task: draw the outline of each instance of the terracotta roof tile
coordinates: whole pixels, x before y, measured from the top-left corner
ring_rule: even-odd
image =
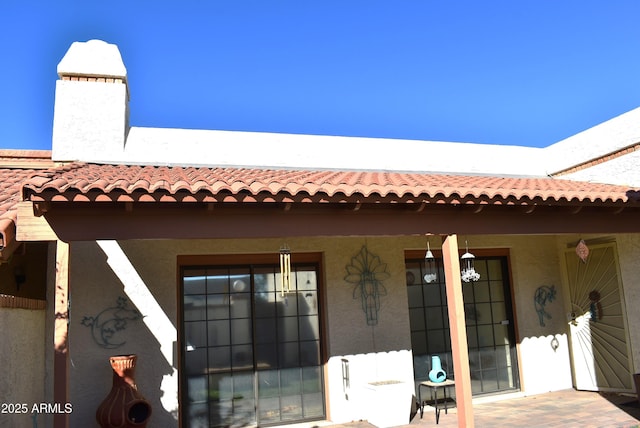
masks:
[[[286,170],[238,168],[209,168],[121,165],[104,165],[76,163],[55,169],[36,172],[24,186],[25,194],[33,200],[96,201],[100,200],[133,201],[151,200],[192,201],[272,201],[323,202],[327,201],[461,203],[504,204],[537,203],[620,204],[639,203],[636,190],[628,187],[548,178],[525,178],[428,174],[393,172]]]

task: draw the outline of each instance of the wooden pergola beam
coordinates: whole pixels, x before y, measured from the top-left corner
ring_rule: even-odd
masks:
[[[467,342],[466,326],[460,269],[457,235],[453,234],[443,237],[442,251],[445,277],[452,355],[455,377],[456,406],[458,417],[458,427],[463,428],[473,428],[474,426],[470,372]]]
[[[58,239],[56,247],[55,292],[54,299],[54,359],[53,363],[54,381],[53,399],[55,403],[59,403],[62,409],[69,400],[69,327],[68,323],[69,317],[69,244]],[[53,428],[69,428],[69,415],[65,412],[60,412],[53,415]]]

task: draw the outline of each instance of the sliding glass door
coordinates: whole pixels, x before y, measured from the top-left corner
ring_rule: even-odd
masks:
[[[276,284],[280,283],[279,267],[274,265],[250,265],[183,267],[181,271],[182,297],[182,392],[183,421],[184,427],[220,427],[256,425],[269,425],[325,418],[324,395],[322,375],[318,285],[318,265],[292,265],[292,291],[284,294]]]

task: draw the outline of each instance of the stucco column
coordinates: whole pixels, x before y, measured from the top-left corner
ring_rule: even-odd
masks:
[[[54,403],[59,403],[59,406],[64,409],[66,403],[69,403],[69,341],[68,336],[69,328],[68,324],[69,316],[68,306],[69,296],[69,244],[58,239],[56,247],[55,289],[54,300],[54,359],[53,364],[54,376],[54,391],[53,393]],[[59,412],[54,415],[53,424],[54,428],[69,428],[69,415],[64,412]]]
[[[456,405],[458,417],[458,428],[473,428],[474,424],[470,374],[466,328],[458,247],[456,234],[444,236],[442,247],[447,299],[453,361],[455,377]]]

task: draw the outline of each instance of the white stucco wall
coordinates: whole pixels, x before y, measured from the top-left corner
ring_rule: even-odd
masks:
[[[630,190],[640,188],[640,168],[637,167],[640,165],[640,151],[636,151],[631,153],[606,161],[608,162],[599,163],[573,173],[560,176],[559,178],[565,179],[594,182],[624,185],[630,186]],[[639,136],[638,142],[640,142]]]
[[[127,88],[125,84],[119,83],[112,83],[58,80],[56,84],[56,94],[52,141],[52,158],[57,161],[86,160],[92,159],[100,162],[111,159],[114,153],[121,153],[124,147],[127,122]]]
[[[544,149],[544,160],[546,172],[550,174],[558,171],[608,154],[640,142],[640,108],[637,108],[595,126],[549,146]]]
[[[71,426],[92,426],[96,409],[111,388],[111,370],[107,362],[110,355],[136,353],[139,357],[137,376],[139,389],[153,406],[152,426],[175,426],[178,379],[176,373],[178,351],[175,347],[178,309],[176,256],[192,254],[241,254],[277,251],[282,243],[279,239],[255,240],[215,240],[74,242],[71,246],[71,268],[72,308],[70,325],[71,387],[70,397],[75,409],[71,417]],[[286,239],[295,256],[295,252],[323,252],[326,296],[328,362],[326,369],[328,408],[333,422],[345,422],[367,418],[367,383],[382,380],[398,380],[406,382],[407,397],[413,392],[413,373],[404,266],[404,249],[423,249],[424,237],[378,237],[374,238],[302,238]],[[469,242],[476,248],[510,248],[519,346],[521,380],[525,393],[535,393],[571,387],[562,294],[558,292],[558,301],[546,307],[552,317],[543,328],[539,323],[533,300],[535,289],[541,285],[560,285],[555,237],[508,237],[476,236]],[[386,264],[391,275],[384,283],[388,293],[383,299],[377,327],[367,326],[360,301],[353,298],[353,286],[344,280],[345,267],[364,244]],[[128,297],[130,308],[137,301],[145,319],[129,322],[117,337],[127,343],[118,349],[103,349],[92,337],[90,328],[82,324],[84,317],[94,317],[107,308],[114,307],[119,296]],[[346,398],[342,385],[341,358],[350,360],[351,387]],[[560,347],[554,352],[549,344],[552,337],[559,338]],[[549,368],[557,374],[548,379]],[[119,259],[113,268],[108,265]],[[168,343],[172,352],[166,352]]]
[[[0,402],[4,406],[15,406],[13,407],[3,407],[0,412],[0,426],[16,428],[30,428],[34,426],[34,417],[38,418],[37,422],[42,423],[43,417],[31,412],[33,405],[46,402],[44,385],[45,371],[45,341],[44,337],[45,321],[45,311],[13,308],[0,308],[0,326],[2,326],[2,340],[0,348],[0,366],[2,373],[0,380]],[[15,405],[21,406],[16,413]],[[24,404],[29,411],[24,412]]]

